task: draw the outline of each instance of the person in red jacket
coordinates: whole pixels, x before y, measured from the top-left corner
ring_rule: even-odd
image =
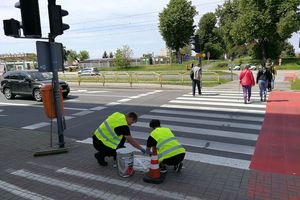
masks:
[[[249,71],[249,65],[246,65],[242,72],[240,74],[240,83],[242,86],[243,90],[244,104],[251,103],[250,99],[251,97],[251,89],[255,84],[254,76],[253,75],[251,71],[250,69]]]

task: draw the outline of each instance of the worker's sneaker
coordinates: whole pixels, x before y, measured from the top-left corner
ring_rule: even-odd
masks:
[[[103,156],[98,152],[99,153],[95,153],[94,155],[98,162],[101,166],[107,166],[108,164],[105,160]]]
[[[175,172],[179,173],[183,166],[183,164],[181,161],[178,165],[174,165],[174,168]]]
[[[160,173],[167,173],[167,167],[165,166],[160,166]]]

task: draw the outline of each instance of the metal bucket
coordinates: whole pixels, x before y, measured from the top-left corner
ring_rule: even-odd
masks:
[[[134,172],[133,167],[134,155],[132,150],[126,148],[116,149],[117,155],[117,166],[118,174],[122,177],[127,177],[132,176]]]

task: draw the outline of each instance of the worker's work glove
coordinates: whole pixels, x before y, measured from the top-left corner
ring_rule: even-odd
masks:
[[[144,156],[146,154],[146,150],[143,148],[141,148],[141,151]]]

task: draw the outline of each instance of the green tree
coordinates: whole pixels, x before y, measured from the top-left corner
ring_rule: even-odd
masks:
[[[231,43],[231,46],[246,44],[252,44],[253,48],[252,50],[253,54],[262,59],[271,58],[277,58],[280,54],[285,40],[291,37],[292,33],[298,31],[300,28],[300,16],[298,8],[300,4],[299,0],[234,0],[230,1],[226,1],[223,6],[218,8],[217,14],[220,19],[220,25],[227,42]]]
[[[133,54],[133,52],[128,45],[124,45],[121,49],[117,49],[117,50],[114,57],[114,62],[115,66],[119,67],[120,68],[124,67],[126,68],[130,66],[130,61]]]
[[[170,0],[167,6],[159,15],[159,29],[162,36],[166,43],[166,46],[171,49],[176,51],[176,55],[180,55],[179,50],[187,44],[189,43],[189,38],[193,35],[194,31],[194,17],[197,13],[196,9],[192,5],[191,1],[183,0]],[[179,61],[179,56],[178,59]]]
[[[282,51],[283,55],[284,56],[291,57],[295,57],[296,53],[295,55],[295,50],[292,44],[287,41],[284,42],[283,53]]]
[[[113,58],[114,56],[112,52],[109,53],[109,58]]]
[[[105,50],[102,56],[102,58],[108,58],[107,52]]]
[[[78,61],[78,55],[76,51],[72,50],[67,50],[66,53],[67,57],[67,61],[69,65],[72,65],[74,61]]]
[[[89,59],[89,52],[85,50],[79,52],[78,57],[79,61],[83,61]]]
[[[210,58],[215,59],[219,58],[223,53],[224,42],[223,41],[220,31],[218,27],[216,27],[217,21],[216,15],[213,13],[207,13],[202,16],[200,20],[198,25],[199,29],[197,31],[197,36],[199,37],[200,45],[200,50],[205,53],[211,52],[210,53]]]

